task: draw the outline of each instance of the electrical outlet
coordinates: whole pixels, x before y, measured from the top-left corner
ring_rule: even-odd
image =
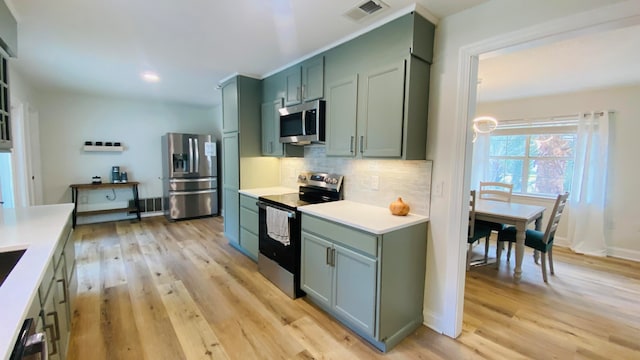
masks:
[[[372,176],[371,177],[371,189],[374,190],[379,190],[379,176],[375,175],[374,175]]]
[[[433,188],[433,196],[438,197],[442,197],[443,195],[444,182],[437,182]]]

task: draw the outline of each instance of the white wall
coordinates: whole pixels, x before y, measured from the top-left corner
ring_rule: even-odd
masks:
[[[431,90],[427,155],[433,162],[433,187],[443,185],[443,196],[432,196],[430,218],[424,315],[426,325],[451,336],[457,336],[461,332],[464,283],[464,217],[464,204],[467,200],[463,195],[469,190],[470,174],[464,168],[470,168],[470,127],[465,100],[461,90],[469,87],[466,78],[469,74],[461,50],[486,43],[496,44],[515,45],[508,35],[515,34],[526,41],[548,29],[560,28],[564,24],[579,23],[582,27],[591,26],[596,18],[601,18],[605,6],[617,3],[619,1],[588,0],[538,1],[516,0],[494,0],[443,19],[436,28],[434,61],[431,74]],[[640,11],[637,1],[631,1],[625,15]],[[593,10],[587,14],[578,13]]]
[[[161,136],[167,132],[216,133],[218,116],[215,108],[181,105],[152,101],[134,100],[51,90],[38,92],[38,104],[40,115],[40,136],[45,204],[71,202],[69,185],[75,183],[89,183],[93,175],[101,176],[104,183],[110,181],[111,167],[117,165],[128,174],[129,181],[140,181],[139,191],[141,198],[162,196]],[[122,152],[83,152],[84,141],[120,141],[126,149]],[[113,207],[117,203],[106,200],[108,191],[96,191],[87,199],[92,209]],[[118,201],[131,197],[130,190],[118,192]]]
[[[640,223],[637,218],[636,204],[640,203],[640,194],[637,190],[637,184],[640,177],[640,169],[637,165],[637,156],[640,152],[640,142],[637,137],[640,132],[640,85],[587,91],[576,93],[478,104],[478,113],[492,114],[499,119],[510,119],[532,117],[542,117],[591,111],[610,110],[615,112],[610,126],[611,136],[610,141],[609,170],[602,173],[608,177],[607,206],[607,238],[608,254],[640,261],[640,238],[637,234],[640,230]],[[563,237],[567,234],[559,229],[559,236]]]

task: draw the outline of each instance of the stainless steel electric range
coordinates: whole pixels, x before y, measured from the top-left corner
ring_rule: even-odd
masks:
[[[258,266],[260,273],[276,285],[291,298],[297,298],[305,294],[300,287],[301,228],[301,217],[298,207],[307,205],[339,200],[343,200],[343,191],[342,187],[343,179],[341,175],[322,173],[305,173],[298,176],[300,185],[298,193],[293,193],[278,195],[259,196],[259,245]],[[288,236],[283,237],[275,234],[274,229],[279,230],[288,230]]]

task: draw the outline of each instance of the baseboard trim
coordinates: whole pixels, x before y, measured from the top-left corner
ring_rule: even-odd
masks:
[[[609,256],[637,262],[640,262],[640,251],[633,250],[615,247],[607,247],[607,255]]]
[[[427,327],[440,334],[444,334],[443,333],[442,329],[438,326],[440,323],[440,318],[433,313],[424,309],[423,310],[423,324]]]

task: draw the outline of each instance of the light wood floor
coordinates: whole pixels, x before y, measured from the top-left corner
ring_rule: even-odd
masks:
[[[79,291],[75,304],[69,359],[361,359],[384,358],[393,359],[560,358],[625,359],[640,358],[640,264],[612,259],[602,260],[555,251],[556,276],[551,276],[548,286],[544,284],[539,269],[530,258],[526,257],[522,284],[514,285],[511,280],[512,265],[503,260],[500,271],[492,267],[474,268],[467,275],[463,334],[455,340],[422,327],[387,354],[383,354],[303,299],[291,300],[258,273],[254,263],[229,246],[223,235],[221,217],[170,223],[158,216],[138,222],[122,222],[77,226],[75,233],[78,267]]]

